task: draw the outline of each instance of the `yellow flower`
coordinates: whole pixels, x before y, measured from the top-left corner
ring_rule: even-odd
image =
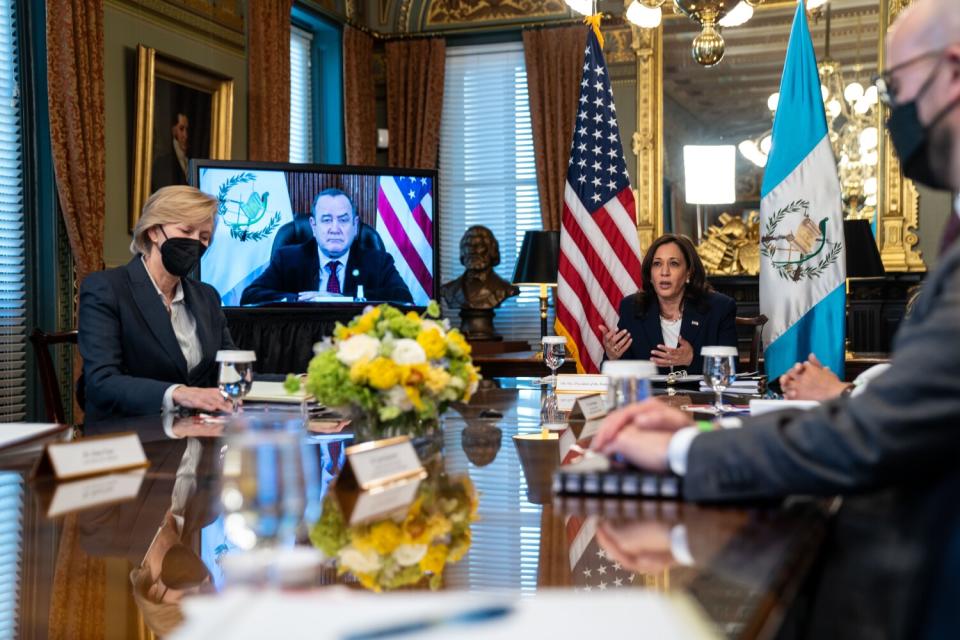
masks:
[[[401,544],[402,534],[400,528],[396,523],[391,520],[386,520],[372,525],[370,529],[370,537],[373,549],[383,556],[391,553]]]
[[[381,356],[374,359],[369,365],[369,373],[368,373],[370,385],[376,389],[385,390],[397,385],[400,380],[400,369],[393,361],[387,358]]]
[[[423,404],[420,391],[417,387],[409,386],[404,386],[404,389],[409,400],[417,411],[421,411],[424,405]]]
[[[460,332],[453,328],[447,335],[446,339],[448,348],[450,348],[452,355],[465,357],[470,355],[471,351],[471,347]]]
[[[362,359],[352,365],[349,372],[350,382],[361,385],[366,383],[370,373],[370,362],[366,359]]]
[[[355,576],[362,586],[369,590],[376,592],[381,592],[381,586],[377,583],[375,574],[367,573],[357,573]]]
[[[448,552],[448,546],[441,544],[430,547],[424,557],[420,562],[420,567],[422,571],[432,573],[436,575],[441,573],[446,563]]]
[[[418,343],[423,348],[427,358],[432,360],[441,358],[445,355],[446,349],[446,343],[439,330],[435,328],[431,328],[420,332],[416,339]]]
[[[472,544],[472,535],[470,529],[466,529],[463,533],[461,537],[454,542],[450,549],[448,560],[449,563],[455,563],[462,559]]]
[[[420,315],[413,311],[410,311],[405,314],[405,316],[408,320],[419,323],[421,320]]]
[[[449,373],[442,369],[434,367],[429,367],[426,372],[425,379],[425,384],[430,393],[436,395],[440,393],[450,382],[451,377]]]
[[[424,363],[423,364],[407,365],[401,366],[401,380],[404,385],[413,386],[418,386],[427,378],[430,367]]]

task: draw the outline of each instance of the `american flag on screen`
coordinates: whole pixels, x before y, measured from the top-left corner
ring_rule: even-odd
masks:
[[[636,226],[635,203],[620,139],[612,91],[602,51],[595,32],[591,29],[587,39],[578,110],[565,189],[561,231],[556,332],[567,337],[567,346],[581,373],[597,373],[603,356],[602,337],[598,326],[616,327],[621,299],[638,291],[641,282],[639,241]]]
[[[426,305],[433,296],[432,178],[426,177],[407,177],[381,176],[378,181],[376,230],[384,241],[387,251],[395,257],[397,270],[409,288],[415,304]]]

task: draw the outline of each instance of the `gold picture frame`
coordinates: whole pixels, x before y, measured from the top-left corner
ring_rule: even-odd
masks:
[[[231,154],[234,89],[234,79],[161,53],[153,48],[138,44],[136,54],[136,74],[133,176],[128,224],[131,231],[136,224],[145,201],[157,187],[154,182],[161,183],[153,161],[160,159],[173,166],[171,175],[176,174],[176,180],[162,181],[168,184],[186,183],[188,177],[177,157],[228,160]],[[173,117],[181,120],[181,130],[186,132],[188,119],[185,112],[194,118],[189,128],[201,135],[189,134],[201,143],[177,155],[173,145],[189,143],[188,133],[183,133],[182,141],[175,136],[164,140],[162,132],[170,129],[156,119]]]

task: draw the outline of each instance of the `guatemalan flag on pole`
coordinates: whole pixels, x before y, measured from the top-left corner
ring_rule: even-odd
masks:
[[[844,359],[845,297],[845,247],[842,218],[841,193],[836,164],[828,134],[814,50],[802,1],[798,5],[789,41],[772,136],[772,145],[763,181],[761,197],[761,238],[760,311],[769,318],[764,338],[766,372],[770,380],[780,376],[796,362],[805,360],[810,353],[815,353],[822,363],[842,378]]]
[[[621,299],[638,291],[641,281],[641,269],[639,241],[636,227],[635,202],[623,153],[612,91],[598,35],[599,15],[587,19],[594,27],[587,35],[578,110],[565,187],[561,227],[561,251],[559,262],[556,332],[567,338],[567,345],[580,372],[597,373],[604,354],[599,326],[617,327]]]

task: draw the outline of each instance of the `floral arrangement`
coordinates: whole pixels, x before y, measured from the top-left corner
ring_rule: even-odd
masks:
[[[405,313],[386,304],[371,308],[345,326],[337,322],[331,344],[315,346],[316,354],[308,366],[305,387],[318,401],[330,406],[352,405],[361,408],[376,424],[374,431],[378,435],[392,428],[398,433],[407,432],[426,421],[435,421],[451,401],[468,400],[475,391],[480,377],[471,360],[469,345],[458,330],[450,329],[448,321],[440,319],[439,305],[432,300],[423,316],[413,311]]]
[[[477,520],[478,496],[468,476],[452,478],[441,475],[421,483],[416,498],[405,515],[364,524],[347,526],[332,491],[324,498],[322,516],[310,532],[310,541],[328,557],[335,559],[338,576],[349,572],[366,588],[377,592],[418,584],[426,578],[431,589],[436,590],[441,586],[444,568],[462,558],[471,545],[471,523]]]

